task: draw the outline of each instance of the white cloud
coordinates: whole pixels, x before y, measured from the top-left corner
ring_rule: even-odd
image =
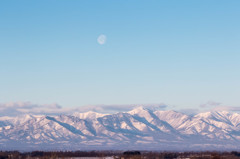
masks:
[[[205,103],[200,105],[200,107],[205,108],[209,108],[219,106],[222,104],[220,102],[210,101],[209,101]]]
[[[14,116],[26,114],[41,115],[52,115],[67,114],[71,114],[75,112],[83,112],[92,111],[100,113],[109,113],[126,112],[140,106],[153,110],[160,110],[173,109],[176,107],[170,106],[169,106],[163,103],[157,104],[140,104],[118,105],[91,105],[79,107],[71,108],[67,107],[63,107],[57,104],[36,104],[29,102],[11,102],[9,103],[0,103],[0,117],[3,116]],[[217,102],[209,101],[211,102],[207,102],[204,104],[200,105],[200,109],[181,109],[177,111],[181,112],[185,114],[192,115],[196,114],[200,112],[213,111],[225,111],[240,112],[240,107],[236,106],[227,106]]]
[[[236,112],[240,112],[240,107],[238,106],[221,106],[217,107],[213,108],[215,109],[211,109],[214,111],[229,111]]]
[[[200,108],[205,111],[227,111],[236,112],[240,112],[240,106],[231,106],[223,104],[219,102],[213,101],[208,101],[210,102],[206,102],[205,104],[200,105]]]
[[[124,112],[129,111],[137,107],[141,106],[146,108],[155,109],[159,109],[163,110],[167,108],[168,106],[164,104],[142,104],[122,105],[92,105],[79,107],[73,108],[69,108],[63,107],[57,104],[41,104],[43,105],[38,104],[34,104],[30,102],[11,102],[9,103],[4,103],[0,104],[0,116],[14,116],[26,114],[41,115],[52,115],[67,114],[71,114],[75,112],[82,112],[93,111],[101,113],[109,113]]]
[[[109,113],[122,112],[126,112],[131,110],[137,107],[141,106],[145,108],[148,108],[154,110],[163,110],[167,108],[168,107],[167,105],[162,103],[163,104],[137,104],[121,105],[93,105],[81,107],[80,106],[79,111],[85,112],[88,111],[93,111],[101,113]]]
[[[50,104],[42,105],[34,104],[30,102],[11,102],[9,103],[1,103],[0,106],[0,116],[15,116],[23,114],[31,114],[40,115],[38,114],[48,115],[52,114],[52,115],[64,113],[65,111],[69,111],[70,110],[61,107],[60,105],[56,104]]]

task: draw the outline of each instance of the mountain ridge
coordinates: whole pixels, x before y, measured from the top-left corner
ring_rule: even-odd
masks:
[[[106,150],[113,149],[120,150],[131,149],[154,150],[172,150],[176,151],[189,150],[239,150],[240,144],[240,114],[223,111],[217,111],[201,113],[191,116],[175,111],[168,111],[152,110],[141,107],[139,107],[127,112],[121,112],[113,114],[102,114],[95,112],[78,113],[57,115],[53,116],[45,115],[33,115],[27,114],[23,116],[11,117],[0,117],[0,150],[21,150],[25,151],[34,150]]]

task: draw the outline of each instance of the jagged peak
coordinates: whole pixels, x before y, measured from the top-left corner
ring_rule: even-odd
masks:
[[[185,113],[178,112],[174,110],[155,110],[154,112],[167,113],[174,113],[183,114]]]
[[[143,112],[147,112],[150,110],[146,108],[143,107],[143,106],[140,106],[136,107],[133,109],[127,112],[128,113],[134,115],[132,114],[137,114]]]
[[[232,112],[230,112],[223,110],[217,111],[219,110],[212,110],[214,111],[209,111],[200,113],[195,115],[195,117],[199,117],[204,118],[218,116],[227,116],[232,115]]]
[[[228,111],[217,111],[200,113],[197,115],[204,118],[189,118],[180,112],[171,110],[163,111],[152,111],[141,106],[133,109],[127,113],[127,112],[108,115],[102,118],[96,118],[96,115],[106,115],[91,111],[82,113],[76,112],[81,118],[62,114],[63,118],[60,115],[51,117],[46,115],[47,120],[30,120],[29,122],[25,122],[24,118],[20,118],[20,120],[16,117],[14,121],[0,122],[0,132],[4,132],[4,136],[0,136],[0,141],[7,145],[9,142],[8,138],[12,137],[11,141],[19,142],[19,140],[29,142],[30,140],[33,144],[37,142],[42,143],[46,143],[50,142],[59,144],[59,141],[64,141],[67,145],[75,143],[80,143],[84,146],[90,146],[88,145],[99,143],[100,146],[106,145],[106,143],[116,143],[117,146],[122,142],[128,141],[129,143],[133,143],[137,140],[152,143],[153,140],[160,144],[165,140],[172,144],[176,143],[176,141],[180,141],[185,145],[191,144],[191,139],[193,141],[198,140],[209,145],[214,140],[224,143],[232,141],[240,141],[240,134],[235,132],[240,130],[239,122],[240,118],[227,118]],[[25,115],[26,119],[31,118],[33,115]],[[64,117],[68,117],[74,120],[69,120]],[[135,113],[132,116],[129,112]]]
[[[73,116],[80,117],[78,118],[84,119],[88,119],[89,118],[94,119],[100,117],[102,117],[108,114],[103,114],[96,112],[92,111],[88,111],[86,112],[77,112],[73,113]]]

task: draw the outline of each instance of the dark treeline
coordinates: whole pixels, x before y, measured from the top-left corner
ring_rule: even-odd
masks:
[[[7,151],[0,151],[0,159],[28,159],[32,158],[45,159],[53,158],[52,159],[62,158],[75,157],[107,157],[111,156],[116,159],[170,159],[179,159],[183,158],[196,159],[240,159],[240,152],[233,151],[231,152],[162,152],[140,151],[124,151],[126,152],[120,151],[37,151],[29,152]]]
[[[123,154],[121,153],[123,152],[113,151],[39,151],[25,152],[11,151],[0,151],[0,159],[15,159],[19,158],[23,159],[32,158],[45,158],[56,158],[75,157],[100,157],[115,156]]]

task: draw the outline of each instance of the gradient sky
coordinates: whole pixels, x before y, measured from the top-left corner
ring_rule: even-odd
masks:
[[[173,105],[179,108],[194,108],[209,101],[214,101],[234,106],[240,106],[240,0],[172,0],[158,1],[148,0],[144,1],[134,0],[128,1],[88,0],[84,1],[64,0],[40,0],[36,1],[28,0],[1,0],[0,5],[0,103],[23,101],[29,101],[35,103],[57,103],[65,107],[70,107],[99,104],[140,104],[163,103]],[[103,45],[97,44],[97,37],[102,34],[106,35],[108,41]]]

